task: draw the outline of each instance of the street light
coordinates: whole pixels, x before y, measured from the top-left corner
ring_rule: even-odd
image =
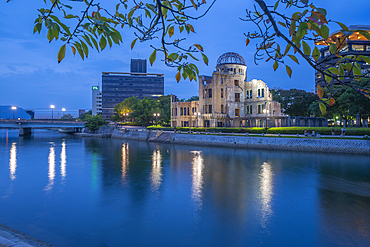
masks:
[[[53,120],[53,109],[56,107],[54,105],[50,105],[50,107],[52,110],[52,122]]]
[[[160,116],[160,113],[154,113],[154,115],[156,118],[156,126],[157,124],[157,117]]]
[[[16,111],[17,107],[13,106],[11,108],[13,111],[13,118],[14,120],[15,109]]]
[[[62,108],[63,113],[63,117],[64,116],[66,109],[64,108]]]

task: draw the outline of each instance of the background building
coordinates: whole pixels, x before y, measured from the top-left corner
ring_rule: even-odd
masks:
[[[98,114],[102,114],[102,93],[99,86],[93,86],[92,89],[92,116],[94,116]]]
[[[222,55],[217,61],[216,71],[214,71],[212,76],[199,76],[199,101],[189,102],[171,102],[172,126],[193,127],[197,126],[201,127],[264,127],[281,126],[281,114],[280,103],[274,101],[266,83],[261,80],[255,80],[247,81],[247,68],[243,57],[238,54],[229,52]]]
[[[130,97],[138,97],[138,99],[142,99],[145,97],[157,98],[164,95],[164,78],[163,74],[159,74],[136,72],[129,72],[131,73],[117,72],[102,72],[102,114],[104,119],[109,119],[114,113],[114,108],[116,104],[121,102]],[[146,64],[146,60],[132,59],[131,62],[140,65],[131,66],[131,70],[138,71],[136,70],[146,71]],[[145,61],[145,66],[144,66],[142,61]]]
[[[355,32],[347,38],[347,45],[341,49],[340,54],[341,56],[354,55],[359,55],[370,56],[370,41],[365,38],[364,36],[357,32]],[[330,35],[327,40],[321,40],[315,43],[316,45],[325,46],[320,49],[321,55],[318,61],[320,67],[323,71],[328,67],[338,67],[337,63],[339,59],[336,55],[331,54],[329,50],[329,46],[341,37],[344,36],[340,29]],[[370,25],[351,25],[348,30],[361,30],[365,31],[370,32]],[[325,85],[325,78],[320,72],[316,71],[315,74],[315,82],[321,85]],[[370,65],[362,61],[358,61],[359,64],[363,73],[366,71],[370,70]],[[350,82],[350,80],[343,79],[344,82]]]
[[[131,73],[147,73],[147,68],[146,63],[147,65],[146,59],[131,59],[130,70]]]

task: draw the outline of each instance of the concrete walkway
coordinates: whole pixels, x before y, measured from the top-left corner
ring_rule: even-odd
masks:
[[[34,238],[25,234],[8,227],[4,225],[0,224],[0,247],[51,247],[53,246],[40,240]]]

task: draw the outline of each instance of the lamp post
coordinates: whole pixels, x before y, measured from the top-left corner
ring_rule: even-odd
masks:
[[[66,109],[64,108],[62,108],[63,116],[64,117]]]
[[[53,120],[53,109],[56,107],[54,105],[50,105],[50,107],[52,110],[52,122]]]
[[[13,111],[13,120],[15,117],[15,110],[18,108],[14,106],[11,107],[11,108]]]
[[[154,113],[154,115],[156,119],[156,126],[157,124],[157,117],[160,116],[160,113]]]

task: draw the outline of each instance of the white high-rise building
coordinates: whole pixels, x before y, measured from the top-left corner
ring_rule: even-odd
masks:
[[[92,115],[94,116],[98,114],[102,114],[102,93],[99,86],[93,86],[92,89]]]

